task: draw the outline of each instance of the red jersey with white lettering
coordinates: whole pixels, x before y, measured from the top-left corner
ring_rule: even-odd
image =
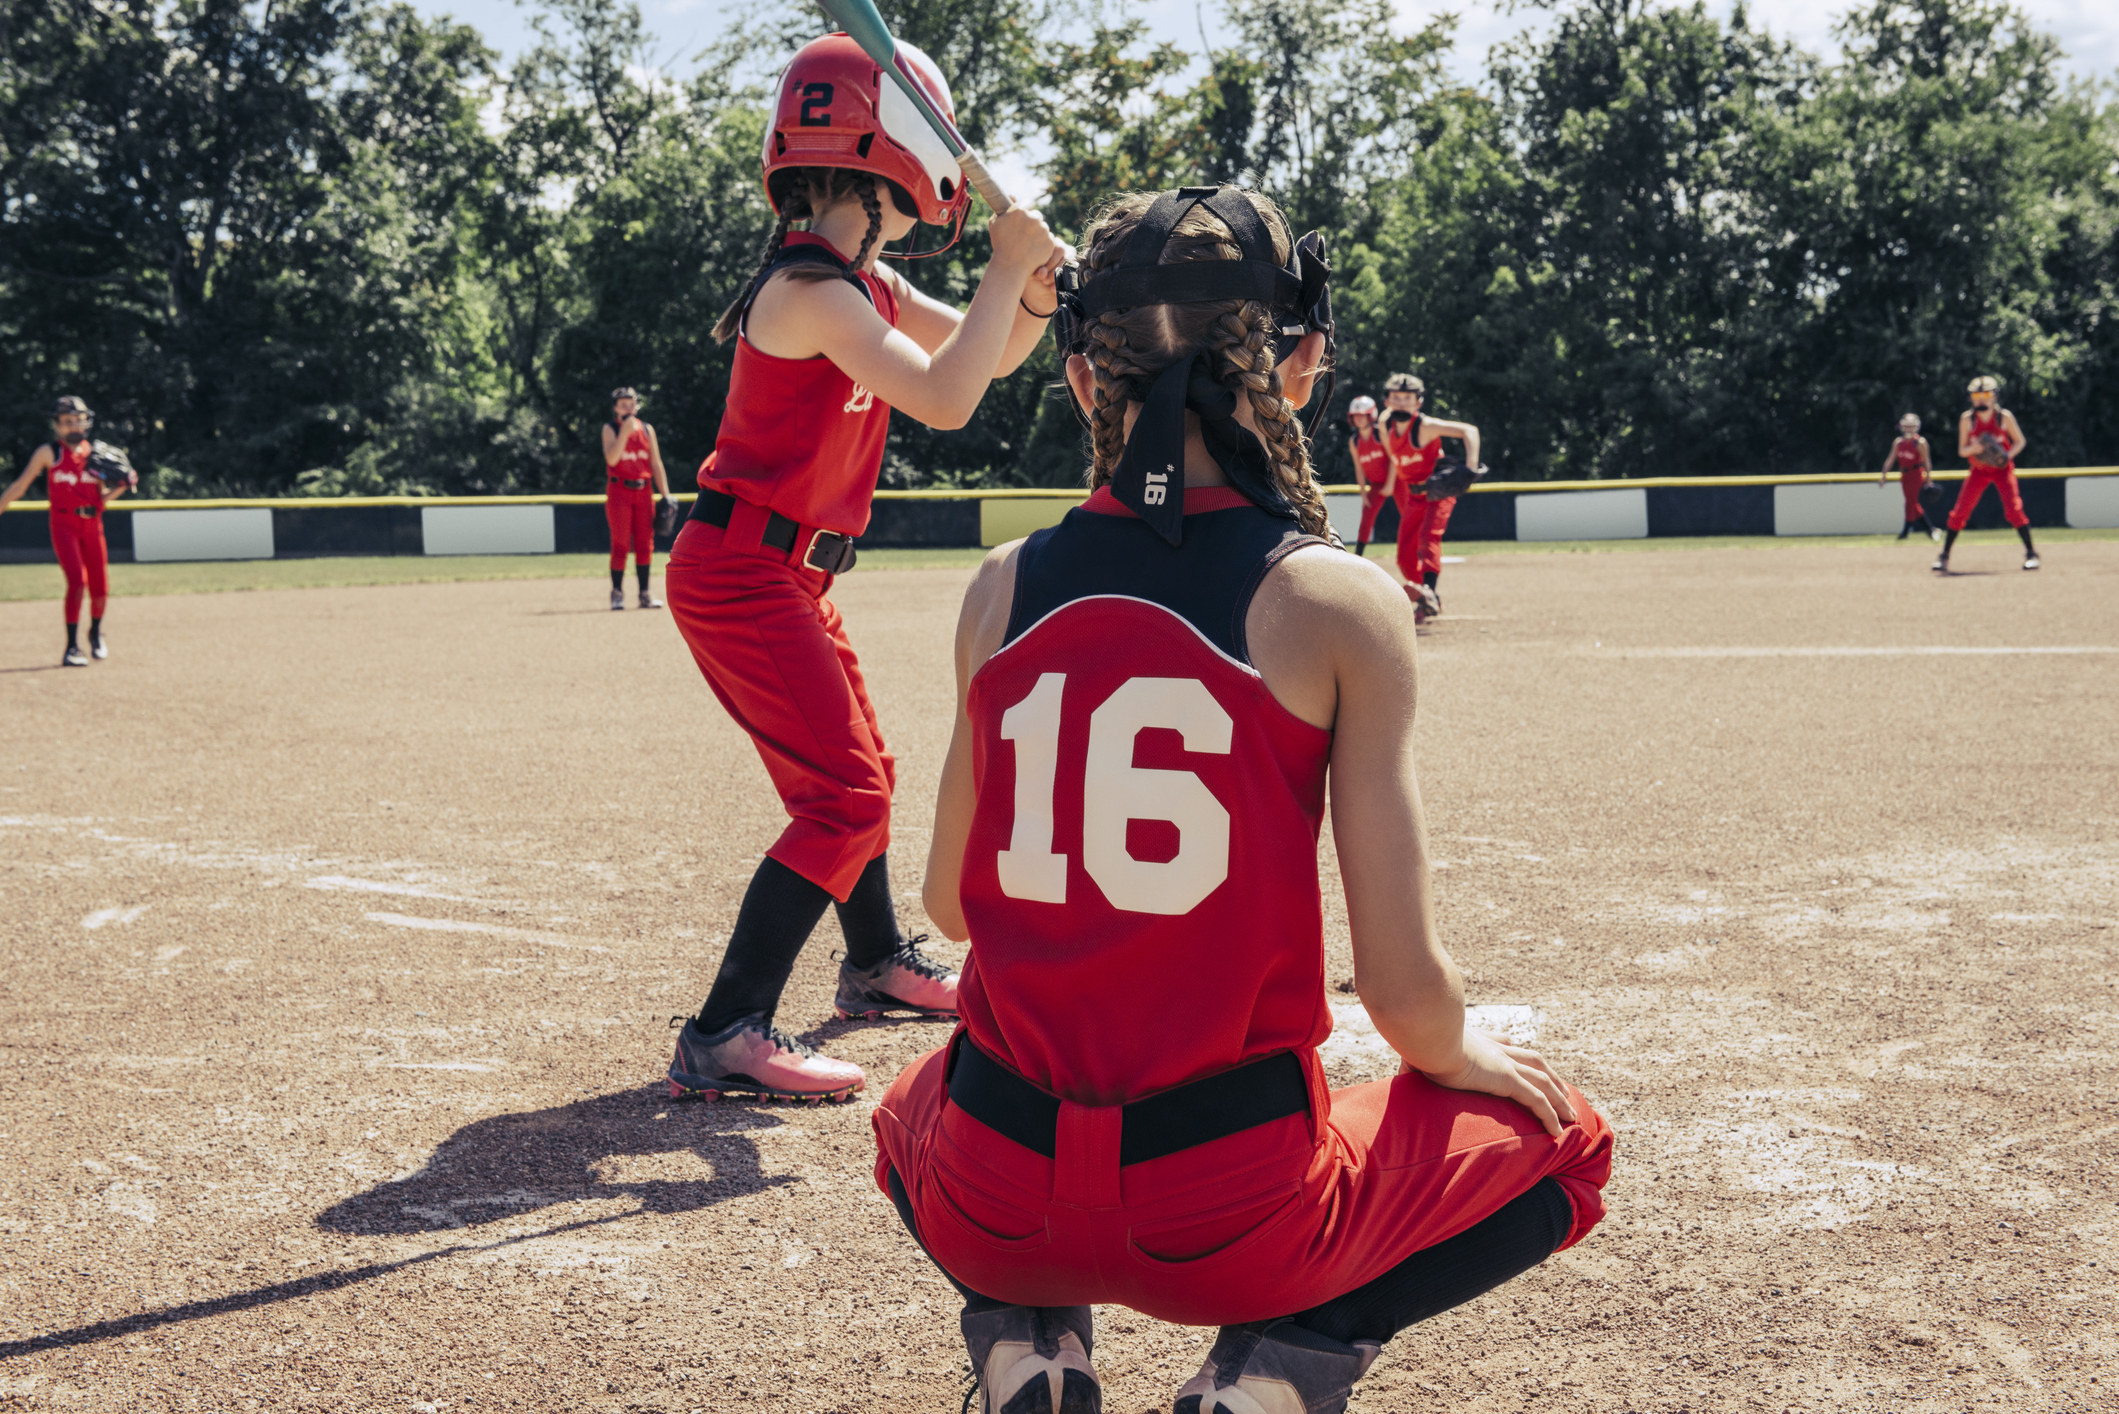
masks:
[[[1389,453],[1380,436],[1357,434],[1354,438],[1354,456],[1358,477],[1366,486],[1381,487],[1387,479],[1389,467]]]
[[[1899,438],[1894,445],[1893,454],[1896,464],[1902,475],[1914,474],[1923,470],[1923,452],[1920,438],[1916,436]]]
[[[649,441],[644,423],[626,436],[616,463],[607,465],[608,480],[643,480],[652,484],[652,461]],[[607,494],[635,489],[607,485]]]
[[[93,508],[100,516],[104,503],[101,481],[85,469],[91,450],[91,441],[84,439],[69,446],[63,443],[53,444],[58,457],[46,473],[48,488],[48,502],[52,511],[69,513],[83,507]]]
[[[1423,447],[1418,441],[1424,418],[1416,414],[1407,421],[1394,427],[1386,420],[1386,442],[1392,457],[1400,463],[1398,473],[1398,488],[1401,494],[1422,495],[1418,489],[1432,473],[1442,451],[1441,438],[1436,438]]]
[[[1992,415],[1983,415],[1975,411],[1971,418],[1970,439],[1976,447],[1981,437],[1990,434],[1998,438],[2004,447],[2011,446],[2013,440],[2005,428],[2001,410],[1997,409]],[[1973,467],[1997,471],[2011,471],[2015,468],[2012,455],[1999,462],[1989,461],[1977,451],[1968,459]]]
[[[767,508],[807,526],[858,536],[866,528],[886,440],[890,408],[824,357],[785,359],[762,353],[739,334],[727,403],[714,449],[699,473],[698,484]],[[878,313],[894,327],[898,320],[898,302],[889,284],[866,270],[855,272]],[[787,236],[788,245],[815,244],[846,258],[821,237],[799,232]]]
[[[977,1045],[1036,1085],[1082,1105],[1120,1104],[1278,1052],[1312,1049],[1328,1035],[1317,852],[1331,734],[1292,715],[1273,697],[1247,659],[1241,627],[1250,592],[1281,556],[1318,541],[1225,488],[1188,489],[1183,544],[1171,548],[1104,490],[1022,547],[1009,640],[975,674],[968,691],[976,801],[959,892],[972,941],[958,996],[964,1026]]]

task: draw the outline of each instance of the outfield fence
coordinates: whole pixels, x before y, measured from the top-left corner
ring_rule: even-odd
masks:
[[[106,535],[113,561],[188,561],[357,556],[601,553],[609,547],[601,495],[546,496],[285,498],[169,501],[119,499],[106,512]],[[1895,479],[1879,487],[1874,474],[1643,479],[1623,482],[1482,483],[1461,498],[1447,530],[1451,539],[1545,541],[1729,535],[1798,536],[1896,533],[1903,501]],[[1086,493],[1038,489],[879,491],[862,547],[989,547],[1055,523]],[[2019,470],[2023,504],[2033,527],[2119,528],[2119,467]],[[41,502],[23,501],[0,519],[0,562],[53,560]],[[1361,497],[1354,486],[1330,486],[1325,495],[1335,528],[1350,542],[1358,528]],[[1974,530],[2002,526],[1998,497],[1987,496],[1970,522]],[[1397,509],[1386,504],[1371,539],[1389,543],[1396,538]],[[1966,473],[1944,471],[1935,477],[1951,499]],[[1939,523],[1948,500],[1930,512]]]

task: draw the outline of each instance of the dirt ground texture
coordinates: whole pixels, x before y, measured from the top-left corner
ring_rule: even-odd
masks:
[[[55,603],[0,603],[0,851],[0,1409],[954,1411],[963,1386],[953,1298],[874,1191],[868,1111],[668,1102],[669,1016],[696,1008],[752,867],[782,822],[761,766],[699,680],[665,614],[608,612],[595,578],[115,600],[110,662],[60,672]],[[2119,541],[2054,546],[2035,575],[2005,540],[1967,541],[1955,577],[1932,579],[1925,546],[1479,557],[1444,574],[1447,613],[1422,637],[1422,770],[1444,931],[1477,1004],[1499,1007],[1608,1113],[1620,1137],[1609,1219],[1582,1244],[1494,1294],[1401,1335],[1355,1395],[1358,1411],[2119,1410],[2114,1168],[2119,1166],[2119,628]],[[837,590],[901,764],[894,881],[914,930],[927,826],[950,714],[949,630],[966,571],[855,572]],[[836,925],[827,919],[799,967],[781,1021],[886,1081],[948,1028],[830,1023]],[[1098,1357],[1111,1411],[1163,1411],[1211,1336],[1104,1309]],[[1389,1064],[1351,997],[1335,995],[1334,1077],[1363,1079]],[[1326,838],[1330,976],[1352,970]]]

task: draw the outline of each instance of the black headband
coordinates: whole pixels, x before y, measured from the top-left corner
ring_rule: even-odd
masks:
[[[1271,359],[1276,366],[1307,333],[1321,330],[1327,337],[1326,385],[1306,426],[1312,434],[1331,401],[1330,353],[1335,335],[1328,291],[1330,268],[1321,235],[1313,231],[1290,243],[1290,260],[1280,264],[1264,216],[1241,190],[1228,186],[1181,188],[1159,194],[1128,237],[1117,265],[1076,286],[1071,268],[1062,272],[1055,335],[1063,355],[1083,352],[1087,321],[1107,311],[1147,306],[1249,300],[1268,305],[1274,316]],[[1233,485],[1263,509],[1292,519],[1295,510],[1272,476],[1270,459],[1259,437],[1234,419],[1237,393],[1215,381],[1204,349],[1180,358],[1156,375],[1112,480],[1111,493],[1173,545],[1182,543],[1184,412],[1198,413],[1204,442]],[[1195,205],[1203,205],[1226,224],[1243,255],[1240,260],[1160,263],[1173,229]]]

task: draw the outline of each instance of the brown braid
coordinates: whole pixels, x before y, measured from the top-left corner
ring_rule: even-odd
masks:
[[[865,173],[841,168],[787,169],[773,175],[780,215],[754,273],[734,302],[725,310],[711,332],[716,342],[725,342],[740,332],[743,318],[759,287],[759,282],[783,248],[792,223],[799,220],[814,225],[816,211],[848,197],[858,196],[869,218],[868,233],[853,264],[859,269],[880,237],[882,220],[874,179]],[[821,265],[797,266],[782,271],[780,278],[805,281],[841,279],[835,271]]]
[[[1175,361],[1206,349],[1215,381],[1246,396],[1275,478],[1305,532],[1327,536],[1329,523],[1323,497],[1312,473],[1309,444],[1274,366],[1270,338],[1275,326],[1270,308],[1260,302],[1231,300],[1217,303],[1145,306],[1100,314],[1088,329],[1085,353],[1094,373],[1089,486],[1107,484],[1124,452],[1127,403],[1144,401],[1152,378]],[[1088,275],[1116,265],[1134,228],[1156,198],[1152,193],[1117,197],[1092,221],[1080,255]],[[1242,259],[1242,252],[1225,223],[1202,205],[1194,205],[1175,226],[1161,256],[1161,264]],[[1243,192],[1265,219],[1279,260],[1290,254],[1287,222],[1273,201],[1256,192]]]

